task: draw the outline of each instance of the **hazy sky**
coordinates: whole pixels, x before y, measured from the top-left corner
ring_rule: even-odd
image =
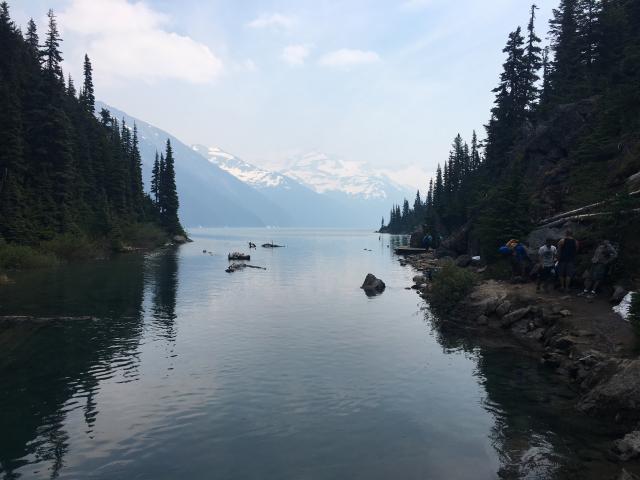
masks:
[[[509,32],[519,25],[526,27],[530,3],[522,0],[206,0],[9,0],[13,17],[22,27],[31,16],[44,28],[46,10],[53,8],[58,15],[64,40],[65,70],[80,81],[83,54],[88,52],[94,64],[97,98],[168,131],[188,143],[215,145],[259,165],[277,166],[292,154],[316,150],[351,160],[367,162],[412,186],[424,186],[437,163],[445,160],[453,137],[459,132],[468,140],[474,127],[482,137],[503,57],[502,50]],[[547,21],[558,0],[538,0],[538,36],[546,37]]]

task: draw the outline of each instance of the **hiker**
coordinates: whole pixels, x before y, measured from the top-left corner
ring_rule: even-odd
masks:
[[[423,239],[422,242],[422,247],[427,250],[430,248],[433,242],[433,238],[430,234],[426,234]]]
[[[564,237],[558,242],[558,251],[557,256],[558,260],[557,271],[559,277],[561,291],[568,292],[573,277],[575,273],[575,263],[579,247],[578,241],[574,238],[571,230],[567,230]]]
[[[554,276],[554,269],[557,252],[557,248],[554,246],[551,238],[546,238],[545,245],[541,246],[538,252],[539,258],[539,272],[537,282],[536,291],[540,291],[541,284],[543,284],[545,293],[549,291],[549,284]]]
[[[531,261],[528,254],[526,247],[516,239],[511,239],[502,247],[500,247],[499,252],[504,255],[510,257],[510,264],[511,262],[513,280],[519,277],[523,279],[526,273],[526,268]]]
[[[590,269],[589,274],[585,281],[585,287],[581,295],[590,296],[595,296],[599,287],[607,275],[610,265],[615,261],[618,256],[618,252],[608,240],[604,240],[596,249],[592,261],[592,265]]]
[[[513,260],[515,269],[514,270],[515,274],[523,279],[525,278],[527,266],[532,262],[529,256],[526,248],[523,244],[518,241],[513,250]]]

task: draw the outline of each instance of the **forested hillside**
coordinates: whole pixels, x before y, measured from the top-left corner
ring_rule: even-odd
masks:
[[[640,3],[636,0],[561,0],[549,25],[550,44],[544,47],[536,28],[536,6],[531,6],[529,23],[524,29],[519,27],[509,34],[504,50],[505,58],[486,130],[486,138],[480,146],[474,133],[470,147],[459,136],[454,140],[451,154],[432,180],[425,200],[393,208],[386,231],[395,232],[408,231],[425,223],[429,231],[445,237],[455,237],[460,248],[491,256],[498,246],[508,238],[525,236],[533,227],[544,223],[544,219],[565,211],[604,201],[603,207],[590,218],[592,234],[606,235],[624,246],[638,236],[633,230],[634,209],[639,207],[637,197],[628,193],[640,189],[640,64]]]
[[[65,79],[62,69],[61,39],[53,12],[48,13],[48,32],[40,39],[33,19],[28,23],[25,34],[11,21],[7,2],[0,5],[0,150],[0,242],[34,245],[64,236],[72,238],[100,239],[123,244],[142,230],[163,230],[167,236],[184,233],[178,218],[178,200],[175,187],[174,158],[169,140],[158,162],[152,198],[144,192],[136,126],[120,122],[104,110],[95,118],[95,97],[90,59],[85,55],[84,78],[77,88],[71,76]]]

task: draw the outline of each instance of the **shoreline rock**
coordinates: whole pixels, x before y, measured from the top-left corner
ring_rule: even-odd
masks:
[[[634,335],[629,325],[612,312],[608,297],[590,302],[573,296],[537,293],[533,284],[514,285],[493,280],[483,280],[447,319],[447,323],[457,326],[473,335],[480,342],[493,343],[497,341],[517,349],[525,355],[537,358],[541,365],[551,370],[570,385],[575,393],[574,405],[576,413],[595,416],[611,422],[612,431],[631,431],[640,420],[640,360],[634,350]],[[405,261],[421,273],[428,269],[437,268],[438,261],[427,254],[409,258]],[[640,432],[637,444],[640,459]],[[467,258],[462,258],[460,264],[467,264]],[[428,299],[428,287],[422,297]]]

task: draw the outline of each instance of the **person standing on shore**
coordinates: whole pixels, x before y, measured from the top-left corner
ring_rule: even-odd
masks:
[[[536,291],[540,291],[541,284],[544,284],[544,291],[548,293],[550,280],[553,278],[553,271],[556,259],[557,249],[552,243],[552,239],[547,237],[545,245],[541,246],[538,252],[539,256],[540,268],[537,282]]]
[[[608,272],[610,265],[615,261],[618,256],[618,252],[611,244],[608,240],[604,240],[596,249],[592,261],[592,265],[588,277],[585,282],[585,288],[581,295],[595,296],[598,288],[604,280]]]
[[[568,291],[573,277],[575,273],[575,263],[579,247],[578,241],[574,238],[571,230],[567,230],[564,237],[558,242],[558,264],[557,271],[560,281],[560,287],[562,291],[566,292]]]

